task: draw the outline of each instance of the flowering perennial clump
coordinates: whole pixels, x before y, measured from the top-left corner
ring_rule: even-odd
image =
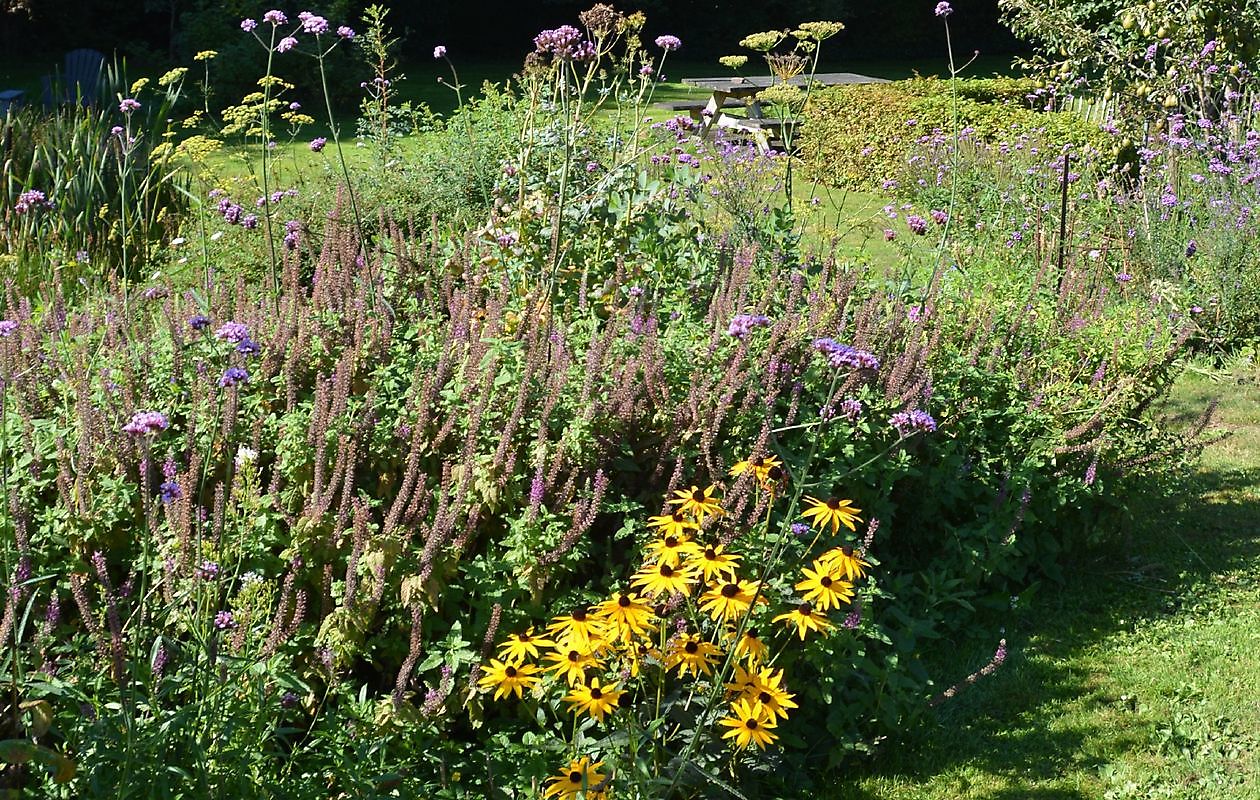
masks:
[[[862,616],[855,614],[858,584],[868,573],[871,563],[848,542],[830,542],[843,528],[853,532],[859,511],[848,498],[806,499],[805,522],[791,524],[792,533],[816,531],[812,544],[797,535],[792,558],[764,543],[745,542],[750,556],[734,550],[735,540],[721,533],[726,517],[716,485],[674,490],[664,503],[671,511],[647,519],[642,562],[622,591],[554,617],[541,634],[532,627],[506,637],[482,669],[476,685],[498,701],[538,701],[555,694],[581,730],[591,724],[624,730],[630,736],[652,727],[652,720],[683,712],[662,698],[686,695],[709,700],[699,713],[695,737],[706,731],[739,751],[768,748],[780,742],[776,729],[798,705],[778,661],[792,641],[802,643],[818,636],[852,635]],[[589,798],[609,795],[615,776],[594,772],[617,754],[594,752],[587,739],[574,739],[571,752],[575,758],[549,785],[545,797],[571,797],[583,790]],[[752,475],[773,503],[788,477],[778,456],[762,456],[738,462],[729,471],[734,478]],[[788,565],[802,556],[800,571]],[[682,682],[681,692],[666,687]]]

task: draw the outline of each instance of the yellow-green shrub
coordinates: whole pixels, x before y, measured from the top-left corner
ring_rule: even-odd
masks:
[[[919,139],[936,131],[951,132],[954,124],[954,102],[948,81],[920,78],[892,83],[837,86],[814,94],[805,113],[805,122],[799,140],[806,177],[832,185],[872,188],[896,173]],[[1104,136],[1097,126],[1074,114],[1037,112],[1020,104],[1031,85],[1024,80],[1000,78],[957,82],[958,127],[973,127],[978,138],[991,141],[1040,129],[1049,142],[1101,146]]]

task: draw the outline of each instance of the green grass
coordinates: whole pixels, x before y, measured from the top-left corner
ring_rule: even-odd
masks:
[[[1011,653],[1004,667],[940,708],[935,721],[904,741],[892,743],[869,764],[855,769],[833,796],[893,800],[1049,800],[1155,798],[1246,800],[1260,795],[1260,373],[1247,364],[1227,374],[1193,370],[1181,379],[1165,409],[1173,424],[1190,425],[1210,399],[1220,399],[1219,428],[1233,434],[1207,451],[1198,469],[1166,489],[1127,499],[1135,512],[1121,544],[1082,556],[1063,585],[1042,586],[1042,594],[973,641],[940,643],[935,669],[954,663],[941,682],[950,683],[985,662],[993,650],[997,625],[1005,623]],[[970,661],[956,661],[940,653],[970,653]]]

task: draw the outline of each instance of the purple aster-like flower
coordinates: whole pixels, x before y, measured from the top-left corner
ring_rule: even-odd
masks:
[[[804,538],[808,536],[811,530],[808,524],[799,522],[791,523],[790,530],[792,534],[799,538]]]
[[[934,432],[937,428],[937,423],[931,415],[919,409],[897,412],[890,418],[889,423],[903,438],[917,432]]]
[[[327,142],[326,137],[317,137],[310,142],[309,147],[312,152],[321,152],[324,148]]]
[[[913,233],[921,236],[926,234],[927,228],[927,220],[918,215],[909,215],[906,220],[908,226]]]
[[[136,412],[129,422],[123,426],[123,432],[138,437],[143,436],[154,435],[168,428],[169,422],[166,416],[160,412],[152,411]]]
[[[257,21],[251,18],[246,18],[241,21],[240,26],[243,31],[248,32],[254,31],[257,27]]]
[[[236,629],[237,623],[231,611],[219,611],[215,616],[213,624],[216,628],[223,630]]]
[[[945,211],[934,209],[929,213],[934,222],[939,225],[944,225],[948,220],[948,215]]]
[[[273,25],[285,25],[288,21],[287,17],[282,11],[272,9],[265,13],[262,21],[270,23]]]
[[[353,39],[356,35],[355,31],[347,26],[339,26],[336,32],[339,38],[348,40]]]
[[[209,326],[211,322],[210,318],[202,314],[196,314],[188,320],[188,325],[195,330],[202,331],[206,330]]]
[[[945,18],[952,14],[954,11],[950,3],[945,0],[941,0],[935,7],[934,14],[938,17]]]
[[[768,326],[771,321],[769,317],[762,315],[740,314],[732,318],[728,326],[727,334],[738,339],[745,339],[754,329]]]
[[[240,223],[243,228],[250,230],[256,229],[259,222],[259,217],[255,214],[251,213],[243,216]]]
[[[249,374],[244,368],[232,366],[226,369],[218,382],[220,387],[233,387],[239,384],[249,382]]]
[[[880,365],[878,358],[873,354],[836,341],[830,338],[820,338],[813,341],[812,345],[813,349],[826,357],[831,366],[837,368],[846,367],[854,369],[862,369],[877,370]]]
[[[433,56],[435,60],[442,59],[447,56],[447,49],[444,45],[439,45],[434,48],[433,52]]]
[[[19,326],[17,321],[5,319],[6,320],[0,320],[0,338],[9,338],[16,331]]]
[[[276,52],[281,53],[285,53],[297,46],[298,41],[295,37],[283,37],[276,45]]]
[[[215,333],[215,337],[220,340],[235,343],[248,340],[249,336],[249,332],[248,327],[241,323],[230,321],[220,326]]]
[[[655,44],[663,50],[667,52],[671,52],[677,50],[681,47],[681,41],[677,36],[669,35],[662,35],[655,38]]]

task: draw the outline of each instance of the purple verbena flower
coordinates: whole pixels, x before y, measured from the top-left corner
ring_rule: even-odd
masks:
[[[298,41],[295,37],[283,37],[276,45],[276,52],[281,53],[285,53],[297,46]]]
[[[0,338],[8,338],[16,331],[19,326],[17,321],[5,319],[6,320],[0,320]]]
[[[873,354],[836,341],[830,338],[820,338],[813,341],[812,345],[813,349],[826,357],[831,366],[836,368],[847,367],[854,369],[862,369],[877,370],[880,365],[878,358]]]
[[[173,502],[183,496],[182,489],[178,483],[171,480],[166,480],[159,487],[159,492],[162,502],[168,504]]]
[[[257,21],[251,18],[246,18],[241,21],[240,26],[243,31],[248,32],[254,31],[257,27]]]
[[[858,399],[847,399],[840,402],[838,411],[839,416],[843,417],[849,421],[854,423],[861,414],[863,409],[863,404]]]
[[[662,35],[655,38],[655,44],[663,50],[667,52],[671,52],[677,50],[681,47],[681,41],[677,36],[669,35]]]
[[[799,538],[804,538],[809,535],[811,529],[807,524],[799,522],[791,523],[790,530],[792,534]]]
[[[312,152],[321,152],[324,148],[327,142],[326,137],[317,137],[310,142],[309,147]]]
[[[771,322],[769,317],[762,315],[740,314],[732,318],[728,326],[727,334],[738,339],[745,339],[754,329],[768,326]]]
[[[444,45],[439,45],[434,48],[433,53],[433,58],[437,60],[445,58],[447,55],[447,49]]]
[[[125,114],[129,114],[140,109],[141,105],[138,101],[132,98],[124,98],[119,105],[119,110]]]
[[[188,320],[188,325],[195,330],[202,331],[206,330],[209,326],[211,322],[210,318],[202,314],[196,314]]]
[[[218,577],[220,573],[220,564],[210,560],[204,560],[196,569],[196,576],[204,580],[212,580]]]
[[[267,12],[263,15],[263,21],[277,26],[286,24],[288,21],[287,17],[282,11],[272,9]]]
[[[953,13],[953,9],[949,2],[942,0],[935,6],[934,14],[938,17],[944,18],[947,17]]]
[[[136,412],[129,422],[123,426],[123,432],[138,437],[143,436],[154,435],[168,428],[169,422],[166,416],[160,412],[152,411]]]
[[[1198,248],[1197,241],[1192,239],[1186,244],[1185,254],[1187,258],[1192,257],[1196,254]]]
[[[213,623],[216,628],[223,630],[236,629],[237,623],[234,618],[233,614],[229,611],[220,611],[215,615]]]
[[[917,432],[934,432],[937,428],[937,423],[931,415],[919,409],[897,412],[889,419],[889,424],[896,429],[901,436],[905,437]]]
[[[30,189],[19,194],[14,206],[14,211],[19,214],[23,214],[33,210],[51,208],[52,204],[43,191],[36,189]]]
[[[233,387],[241,383],[249,383],[249,376],[247,371],[243,368],[233,366],[226,369],[218,382],[220,387]]]
[[[934,222],[939,225],[944,225],[948,220],[948,215],[945,211],[934,209],[929,213]]]
[[[249,332],[248,327],[241,323],[230,321],[220,326],[215,333],[215,337],[220,340],[235,343],[248,340],[249,336]]]
[[[314,13],[303,11],[298,16],[305,33],[317,36],[328,32],[329,28],[329,23],[324,17],[313,14]]]
[[[241,340],[235,348],[237,352],[248,357],[251,356],[258,356],[261,352],[261,347],[255,342],[247,337]]]
[[[915,214],[907,217],[906,221],[908,226],[913,233],[921,236],[926,234],[927,228],[927,220],[920,216]]]
[[[348,40],[353,39],[356,35],[355,31],[347,26],[339,26],[336,32],[339,38]]]

